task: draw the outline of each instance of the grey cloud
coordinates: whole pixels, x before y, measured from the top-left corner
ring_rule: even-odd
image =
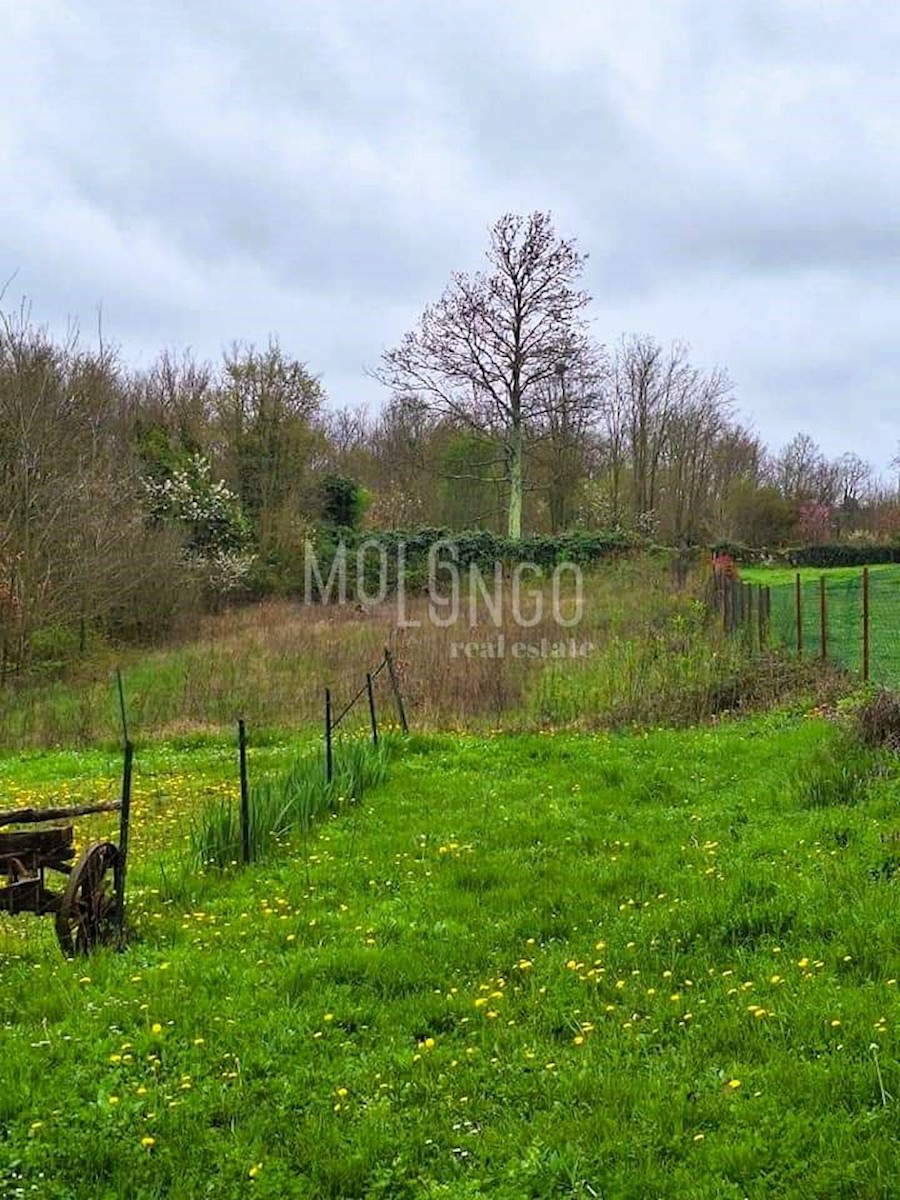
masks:
[[[690,341],[699,360],[726,365],[736,382],[743,412],[775,443],[801,425],[839,449],[855,449],[883,465],[893,451],[890,406],[900,363],[894,337],[900,156],[896,65],[900,15],[871,0],[849,7],[834,0],[742,0],[716,7],[703,0],[633,0],[628,6],[522,0],[360,4],[351,0],[213,3],[34,0],[17,10],[0,61],[19,108],[0,115],[0,213],[4,218],[0,278],[19,268],[16,285],[34,298],[36,313],[57,324],[74,312],[89,328],[98,301],[126,356],[145,362],[161,347],[188,344],[211,356],[234,337],[262,340],[272,331],[323,376],[335,402],[379,404],[381,394],[363,372],[441,290],[452,270],[478,267],[487,224],[505,209],[553,208],[560,230],[590,252],[586,281],[595,297],[595,331],[606,341],[631,328]]]

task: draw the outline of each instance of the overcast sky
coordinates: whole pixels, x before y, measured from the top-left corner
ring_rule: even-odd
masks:
[[[560,230],[590,255],[586,275],[596,336],[609,342],[630,331],[689,342],[697,365],[729,369],[742,413],[773,447],[805,429],[831,454],[853,449],[883,470],[900,440],[897,296],[900,237],[900,7],[878,0],[418,0],[90,0],[0,0],[0,282],[16,272],[3,306],[29,296],[35,318],[59,331],[72,316],[90,338],[102,304],[104,333],[132,366],[148,365],[164,346],[215,358],[234,338],[265,342],[271,333],[322,378],[333,404],[379,406],[384,396],[365,372],[439,294],[454,269],[478,269],[491,222],[505,210],[550,209]]]

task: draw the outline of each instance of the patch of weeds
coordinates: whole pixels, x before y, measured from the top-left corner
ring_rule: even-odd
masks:
[[[855,714],[859,735],[863,743],[870,748],[886,748],[895,752],[900,751],[900,694],[882,688],[871,698],[865,701]]]
[[[308,834],[314,821],[325,813],[336,811],[345,804],[358,802],[364,793],[386,780],[389,749],[385,738],[376,747],[359,738],[339,745],[335,750],[333,779],[328,782],[320,754],[298,756],[281,771],[251,784],[249,799],[249,847],[251,860],[256,861],[275,850],[293,833]],[[236,864],[243,857],[242,836],[239,806],[228,799],[206,806],[192,825],[191,841],[195,859],[203,866],[212,865],[222,868]]]
[[[802,808],[826,808],[834,806],[854,806],[866,799],[872,778],[880,770],[880,756],[851,732],[843,732],[819,748],[804,764],[795,770],[791,783],[791,790],[796,803]]]

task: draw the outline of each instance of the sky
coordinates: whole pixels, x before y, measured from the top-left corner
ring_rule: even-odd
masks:
[[[148,367],[164,347],[216,360],[235,339],[264,345],[271,335],[321,377],[332,406],[379,408],[385,392],[367,373],[442,291],[454,271],[480,269],[491,223],[505,211],[551,210],[558,231],[588,255],[585,273],[594,337],[609,344],[630,332],[689,343],[695,365],[728,369],[742,417],[775,449],[800,430],[811,433],[829,456],[854,450],[883,472],[900,444],[900,346],[897,297],[900,236],[900,6],[866,0],[418,0],[128,0],[0,0],[0,284],[7,309],[28,298],[34,320],[61,334],[73,320],[89,342],[99,327],[131,367]]]

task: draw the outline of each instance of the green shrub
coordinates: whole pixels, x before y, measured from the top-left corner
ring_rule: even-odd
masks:
[[[353,480],[345,476],[334,474],[323,477],[320,485],[321,501],[321,516],[327,525],[345,530],[356,530],[366,510],[371,504],[371,494]]]
[[[795,772],[791,782],[794,799],[799,806],[806,808],[823,808],[835,806],[854,806],[866,798],[871,780],[880,766],[880,756],[867,746],[851,731],[843,731],[817,750],[816,754]]]
[[[328,578],[337,553],[345,552],[348,589],[354,590],[359,566],[356,553],[365,544],[363,585],[370,593],[378,590],[379,550],[387,557],[387,589],[396,590],[401,564],[406,586],[417,590],[428,584],[429,553],[439,543],[452,544],[455,554],[443,546],[438,557],[438,562],[454,561],[461,571],[474,565],[488,577],[499,563],[508,571],[520,563],[530,563],[549,573],[561,563],[573,563],[583,567],[609,560],[640,546],[621,533],[576,531],[552,536],[533,536],[512,540],[487,530],[453,532],[448,529],[427,527],[414,530],[352,531],[331,526],[321,530],[315,545],[318,567],[323,581]],[[320,598],[314,595],[306,598],[312,600]]]
[[[788,550],[785,556],[789,565],[800,567],[851,567],[900,562],[900,546],[819,545],[814,545],[801,548]]]

